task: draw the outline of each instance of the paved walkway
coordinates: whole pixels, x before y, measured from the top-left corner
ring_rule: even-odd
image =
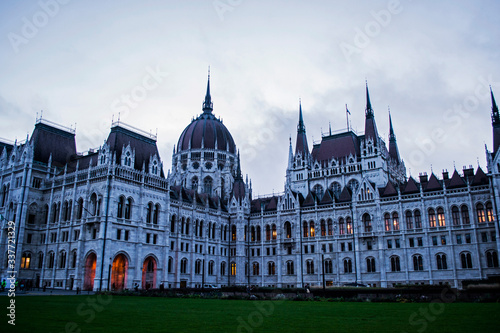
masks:
[[[44,292],[42,288],[38,289],[39,288],[35,288],[28,291],[24,291],[18,290],[15,293],[16,296],[39,296],[62,295],[76,295],[76,291],[74,290],[52,289],[47,288],[45,292]],[[92,295],[96,292],[92,291],[81,291],[79,295]],[[8,290],[7,290],[3,292],[0,292],[0,296],[7,296],[8,294]]]

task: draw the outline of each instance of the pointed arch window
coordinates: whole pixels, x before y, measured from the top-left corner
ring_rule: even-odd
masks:
[[[477,217],[478,223],[481,223],[485,222],[485,218],[484,205],[482,203],[478,203],[476,206]]]
[[[446,224],[444,210],[442,207],[438,207],[437,211],[437,215],[438,225],[440,227],[444,227]]]
[[[435,228],[436,226],[436,217],[435,210],[432,208],[431,207],[428,211],[429,225],[430,228]]]
[[[369,214],[367,213],[366,212],[363,216],[363,223],[365,232],[372,232],[372,227],[371,218]]]
[[[486,217],[488,222],[494,222],[494,220],[493,207],[491,202],[487,202],[486,205]]]

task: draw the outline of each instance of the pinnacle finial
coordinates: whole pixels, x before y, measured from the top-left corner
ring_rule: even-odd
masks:
[[[305,133],[305,127],[303,119],[301,103],[301,99],[299,97],[299,118],[298,129],[298,133]]]
[[[366,90],[366,115],[369,116],[373,116],[373,112],[370,99],[368,85],[367,80],[365,80]]]
[[[207,89],[205,99],[203,105],[203,112],[206,113],[212,113],[213,109],[213,104],[211,100],[210,87],[210,67],[209,65],[208,72]]]

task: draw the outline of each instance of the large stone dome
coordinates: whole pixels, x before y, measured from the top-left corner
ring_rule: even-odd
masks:
[[[235,154],[236,150],[234,141],[230,133],[220,120],[213,115],[213,103],[211,102],[210,87],[210,76],[207,85],[207,90],[204,102],[203,103],[203,112],[198,118],[194,120],[185,128],[180,137],[177,146],[177,153],[192,149],[211,149],[225,151]]]
[[[210,112],[205,112],[196,119],[191,122],[184,130],[180,136],[177,146],[177,153],[191,149],[199,149],[203,148],[208,149],[213,149],[227,151],[234,154],[236,149],[234,141],[230,133],[223,123]]]

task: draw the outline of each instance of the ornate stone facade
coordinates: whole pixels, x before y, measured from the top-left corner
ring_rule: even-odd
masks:
[[[106,142],[96,151],[77,154],[74,131],[42,119],[37,120],[33,134],[23,142],[0,142],[0,213],[4,217],[0,234],[0,278],[7,278],[10,270],[18,271],[18,279],[30,281],[35,285],[71,289],[107,289],[175,287],[200,287],[205,284],[300,287],[306,284],[334,286],[356,283],[385,287],[400,283],[447,283],[460,288],[463,279],[478,279],[500,274],[498,263],[499,240],[498,217],[500,178],[500,116],[492,93],[493,151],[487,151],[488,172],[470,167],[441,176],[421,174],[418,180],[407,178],[404,164],[400,157],[392,122],[390,126],[389,149],[378,133],[367,87],[365,134],[359,134],[350,129],[325,136],[309,151],[301,106],[295,150],[290,146],[284,193],[268,197],[252,198],[251,183],[243,180],[236,146],[227,128],[215,117],[208,83],[202,114],[186,127],[174,148],[171,171],[165,176],[154,136],[119,122],[113,124]],[[15,221],[15,232],[10,234],[8,221]],[[9,261],[15,251],[15,261]]]

